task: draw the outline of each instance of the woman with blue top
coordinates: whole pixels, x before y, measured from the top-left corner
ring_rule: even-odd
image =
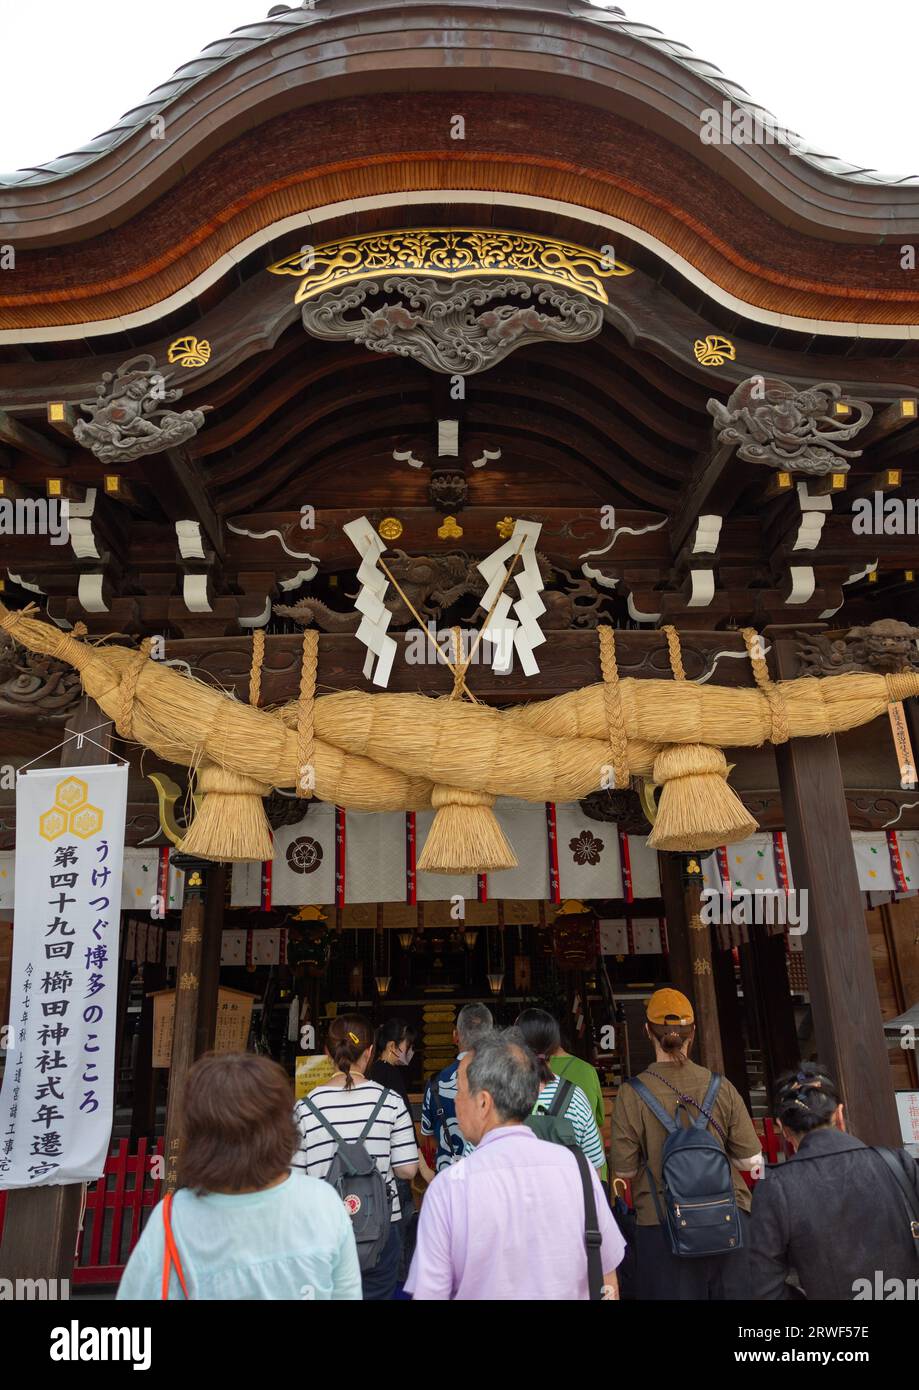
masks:
[[[157,1204],[128,1262],[116,1297],[120,1300],[194,1299],[201,1300],[360,1300],[361,1276],[351,1220],[336,1192],[325,1182],[290,1168],[299,1141],[292,1117],[293,1098],[290,1081],[280,1066],[266,1057],[238,1053],[204,1055],[189,1071],[184,1094],[182,1146],[178,1162],[178,1192]]]

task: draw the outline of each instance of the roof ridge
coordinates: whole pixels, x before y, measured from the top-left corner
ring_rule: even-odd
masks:
[[[787,138],[776,142],[784,144],[789,151],[823,172],[853,181],[888,186],[919,186],[919,174],[903,175],[888,175],[830,154],[804,140],[798,133],[780,125],[772,111],[751,97],[745,88],[725,75],[721,68],[709,60],[699,57],[684,42],[670,39],[660,30],[639,20],[629,20],[622,9],[605,7],[588,0],[569,0],[569,12],[575,17],[610,28],[614,27],[666,54],[722,91],[757,120]]]
[[[320,9],[326,0],[304,0],[300,6],[274,5],[265,18],[237,27],[228,37],[210,42],[196,57],[182,64],[143,101],[123,114],[112,126],[78,148],[47,161],[0,175],[0,190],[39,185],[63,178],[115,149],[205,75],[285,33],[317,24],[335,17],[331,7]],[[613,29],[656,50],[706,82],[776,134],[776,142],[820,172],[851,182],[890,187],[919,186],[919,175],[891,176],[836,157],[803,140],[797,133],[779,125],[771,111],[754,100],[742,86],[726,76],[716,64],[695,54],[684,42],[670,39],[660,30],[639,20],[630,20],[619,7],[609,8],[584,0],[511,0],[510,8],[554,10],[608,30]],[[457,0],[458,4],[472,8],[493,6],[497,0]],[[428,0],[400,0],[409,7]]]

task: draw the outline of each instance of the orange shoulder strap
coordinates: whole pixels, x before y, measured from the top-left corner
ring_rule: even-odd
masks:
[[[189,1297],[182,1268],[173,1233],[171,1215],[173,1193],[166,1193],[163,1203],[163,1216],[165,1240],[162,1279],[161,1298],[167,1301],[171,1265],[175,1267],[176,1274],[185,1297]]]

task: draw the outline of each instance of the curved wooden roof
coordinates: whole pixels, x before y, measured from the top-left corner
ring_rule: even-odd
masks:
[[[598,235],[629,235],[719,303],[775,327],[853,335],[856,325],[873,326],[870,336],[909,338],[918,319],[919,288],[900,266],[900,244],[919,233],[919,185],[915,179],[888,180],[798,144],[705,145],[699,138],[701,113],[726,101],[753,113],[763,111],[715,69],[645,26],[588,6],[556,0],[520,0],[497,7],[485,0],[446,5],[429,0],[319,0],[318,9],[285,9],[211,46],[90,147],[0,181],[0,214],[18,256],[0,299],[0,343],[89,337],[153,322],[209,290],[236,262],[294,225],[369,212],[378,226],[394,224],[380,210],[421,193],[480,202],[498,226],[502,209],[538,202],[595,223]],[[465,139],[451,139],[451,116],[465,119]],[[150,119],[165,121],[165,139],[151,139]]]

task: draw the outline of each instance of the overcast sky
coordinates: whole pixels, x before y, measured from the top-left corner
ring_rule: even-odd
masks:
[[[894,175],[919,173],[919,117],[916,113],[916,56],[919,51],[919,3],[909,0],[777,0],[762,5],[748,0],[621,0],[627,15],[655,26],[715,64],[776,115],[777,121],[833,155]],[[207,44],[267,15],[272,0],[161,0],[135,5],[119,0],[0,0],[0,46],[4,59],[0,81],[0,170],[11,170],[60,156],[101,132]]]

